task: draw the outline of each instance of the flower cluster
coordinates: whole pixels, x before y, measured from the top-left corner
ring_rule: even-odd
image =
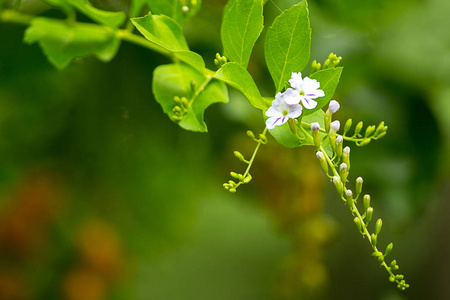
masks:
[[[317,101],[313,100],[325,96],[324,91],[319,89],[321,84],[317,80],[308,78],[308,77],[303,78],[300,72],[298,73],[292,73],[291,78],[289,81],[291,88],[288,88],[284,93],[278,92],[272,105],[265,113],[268,118],[266,121],[266,125],[268,129],[272,129],[287,122],[290,119],[297,119],[302,113],[303,107],[307,109],[314,109],[317,105]]]

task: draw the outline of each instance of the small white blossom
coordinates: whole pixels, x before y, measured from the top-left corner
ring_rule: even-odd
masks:
[[[346,163],[341,163],[340,166],[340,170],[345,171],[346,171],[348,167]]]
[[[343,138],[340,134],[336,139],[336,144],[342,144],[343,142]]]
[[[266,126],[268,129],[272,129],[287,122],[290,118],[294,119],[299,117],[302,113],[302,106],[299,104],[291,104],[286,103],[284,93],[277,93],[275,99],[272,103],[272,105],[265,113],[266,116],[269,117],[266,121]]]
[[[323,153],[321,151],[317,151],[316,153],[316,157],[320,160],[323,160],[325,158]]]
[[[317,103],[314,99],[325,96],[325,93],[319,89],[320,84],[317,80],[308,78],[309,77],[302,78],[301,72],[295,73],[293,72],[289,81],[292,88],[288,88],[285,93],[287,94],[285,99],[288,104],[297,104],[301,102],[304,107],[308,109],[312,109],[316,107]]]
[[[318,131],[320,128],[320,124],[318,122],[315,122],[311,123],[311,130],[314,131]]]
[[[337,120],[336,120],[332,122],[331,121],[330,128],[337,132],[339,130],[340,126],[340,122]]]
[[[343,149],[343,153],[347,155],[349,155],[350,151],[350,148],[347,146]]]
[[[337,112],[339,110],[340,106],[340,104],[335,100],[331,100],[329,104],[329,109],[333,114]]]

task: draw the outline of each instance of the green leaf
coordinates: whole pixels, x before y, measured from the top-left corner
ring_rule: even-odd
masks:
[[[214,77],[219,79],[227,83],[242,92],[252,105],[257,108],[264,110],[268,108],[269,106],[264,100],[261,96],[259,91],[251,76],[245,68],[235,62],[231,62],[223,65],[216,73]]]
[[[206,76],[187,64],[179,63],[175,64],[163,65],[156,68],[153,75],[153,83],[152,85],[154,94],[157,101],[162,107],[165,113],[172,119],[174,115],[172,110],[175,106],[174,97],[186,97],[190,103],[187,112],[179,123],[182,128],[193,131],[207,132],[207,127],[203,120],[203,116],[204,112],[209,105],[219,102],[228,102],[228,92],[225,84]],[[192,91],[191,82],[195,80],[196,91]]]
[[[286,10],[276,18],[273,24],[268,30],[265,42],[265,53],[266,63],[270,72],[276,88],[276,92],[283,90],[291,76],[291,72],[300,72],[307,65],[310,54],[311,31],[308,14],[307,4],[305,0]]]
[[[43,18],[35,18],[25,32],[24,42],[29,43],[39,42],[40,46],[50,62],[60,69],[64,68],[71,62],[73,58],[86,56],[92,54],[96,55],[99,59],[106,62],[111,60],[115,55],[119,46],[120,42],[116,37],[113,31],[103,26],[92,24],[77,23],[77,26],[68,25],[64,22]]]
[[[260,34],[263,28],[263,4],[262,0],[230,0],[225,8],[223,20],[221,28],[221,37],[224,49],[224,55],[231,61],[236,62],[246,68],[254,45]]]
[[[186,2],[190,2],[188,6],[188,12],[183,12],[181,3],[183,2],[179,0],[145,0],[153,14],[162,14],[167,16],[171,18],[177,22],[182,27],[186,22],[188,20],[192,17],[197,13],[201,6],[201,0],[188,1]]]
[[[190,51],[180,26],[172,19],[164,15],[153,15],[150,13],[144,17],[136,18],[132,18],[131,21],[142,34],[150,41],[166,49],[173,53],[175,57],[189,64],[202,72],[205,67],[202,57],[196,53]]]
[[[86,0],[52,0],[52,2],[58,2],[68,3],[93,20],[97,22],[108,26],[113,28],[117,28],[125,22],[126,14],[123,12],[115,12],[105,11],[98,9],[93,6]]]
[[[314,109],[308,110],[303,109],[303,116],[311,114],[325,106],[329,102],[333,96],[336,88],[339,82],[340,77],[343,69],[341,66],[337,68],[332,68],[318,71],[312,74],[309,78],[315,79],[320,83],[320,87],[324,92],[326,96],[316,99],[315,99],[318,103]]]

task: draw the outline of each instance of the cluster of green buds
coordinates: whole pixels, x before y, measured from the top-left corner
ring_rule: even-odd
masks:
[[[227,63],[228,61],[226,57],[224,56],[222,56],[218,53],[216,53],[216,58],[214,59],[214,63],[217,68],[221,68],[222,66],[223,65]]]
[[[185,16],[189,15],[189,13],[197,8],[198,4],[198,0],[179,0],[180,5],[183,13]]]
[[[355,127],[353,135],[349,136],[347,135],[350,130],[352,126],[352,119],[348,119],[344,126],[344,134],[343,132],[344,139],[355,142],[359,146],[364,146],[368,144],[373,140],[381,139],[386,134],[388,127],[382,121],[378,126],[372,125],[367,127],[363,135],[362,133],[363,125],[362,121],[358,122]]]
[[[325,61],[323,65],[323,69],[334,68],[339,64],[342,58],[343,57],[337,56],[333,53],[330,53],[328,57]],[[311,65],[310,74],[314,73],[320,70],[322,67],[321,63],[319,63],[315,60],[314,60]]]
[[[238,181],[230,180],[228,182],[223,184],[224,188],[230,192],[234,193],[241,184],[245,184],[250,182],[252,178],[249,172],[261,144],[267,144],[267,139],[266,135],[267,129],[265,129],[263,133],[262,132],[257,139],[252,131],[247,131],[247,135],[249,138],[257,143],[257,145],[250,160],[245,159],[245,157],[238,151],[234,151],[234,154],[237,159],[247,164],[248,165],[243,175],[235,172],[230,172],[231,177]]]
[[[189,105],[188,99],[185,97],[174,96],[173,100],[175,104],[175,106],[172,110],[174,114],[172,117],[173,120],[177,122],[180,122],[183,118],[183,116],[187,113]]]
[[[382,219],[376,221],[373,233],[369,232],[368,226],[372,219],[374,210],[371,204],[371,197],[367,194],[363,196],[363,213],[360,213],[356,205],[362,193],[362,189],[364,181],[362,177],[358,177],[355,182],[355,192],[347,188],[350,166],[350,148],[347,146],[343,148],[343,144],[344,140],[350,140],[355,142],[359,147],[367,144],[360,141],[358,136],[355,140],[345,136],[351,126],[351,120],[346,122],[344,131],[344,135],[339,135],[340,124],[339,121],[332,121],[332,115],[339,109],[339,105],[336,101],[332,100],[328,109],[325,115],[325,130],[321,129],[318,122],[310,123],[312,134],[311,139],[314,144],[317,151],[316,156],[319,161],[323,172],[330,178],[334,185],[338,194],[344,203],[348,207],[354,218],[354,223],[358,232],[368,239],[373,250],[373,256],[377,259],[381,266],[385,268],[390,275],[389,280],[397,283],[398,288],[404,290],[409,287],[402,274],[394,274],[399,268],[395,259],[388,265],[385,260],[386,256],[390,254],[393,248],[392,242],[387,246],[384,253],[378,250],[378,237],[381,231],[382,225]],[[387,128],[382,121],[376,129],[375,126],[368,126],[364,139],[379,138],[385,135]],[[321,130],[328,133],[327,137],[334,154],[332,158],[329,156],[323,147],[323,142],[320,138],[319,131]],[[354,138],[359,134],[362,128],[362,121],[357,126]],[[332,175],[329,174],[331,169]]]

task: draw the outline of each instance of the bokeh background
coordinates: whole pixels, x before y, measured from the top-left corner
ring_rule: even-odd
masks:
[[[343,56],[344,72],[335,96],[342,108],[335,116],[342,122],[349,118],[371,125],[384,120],[389,127],[386,137],[361,148],[352,147],[352,179],[361,176],[365,179],[365,191],[371,194],[376,218],[383,218],[383,229],[379,243],[383,247],[392,241],[395,245],[392,253],[411,287],[405,292],[398,291],[372,257],[369,245],[354,229],[352,218],[320,171],[311,148],[285,149],[272,140],[261,149],[252,172],[253,181],[232,195],[220,186],[229,179],[229,171],[243,172],[245,166],[233,157],[234,149],[249,156],[255,145],[244,135],[247,129],[260,133],[264,127],[261,114],[252,108],[237,91],[230,90],[230,103],[214,105],[207,110],[205,117],[210,133],[203,134],[184,131],[166,117],[151,95],[152,73],[156,66],[169,62],[165,57],[134,45],[123,43],[115,59],[106,65],[93,58],[76,59],[66,70],[58,71],[50,65],[37,45],[22,44],[25,26],[0,22],[0,300],[57,299],[82,300],[123,299],[185,300],[258,299],[368,299],[392,300],[415,299],[450,299],[450,155],[450,2],[446,0],[310,0],[309,5],[313,31],[311,58],[324,61],[330,52]],[[210,68],[216,52],[221,52],[220,21],[226,0],[204,0],[201,11],[186,27],[185,32],[192,49],[202,54]],[[264,62],[263,49],[264,31],[254,50],[249,68],[265,96],[273,95],[272,83]],[[276,6],[270,1],[265,5],[265,23],[267,28],[281,9],[289,8],[295,1],[275,0]],[[60,16],[37,1],[25,1],[27,12]],[[92,2],[110,9],[127,8],[126,1]]]

